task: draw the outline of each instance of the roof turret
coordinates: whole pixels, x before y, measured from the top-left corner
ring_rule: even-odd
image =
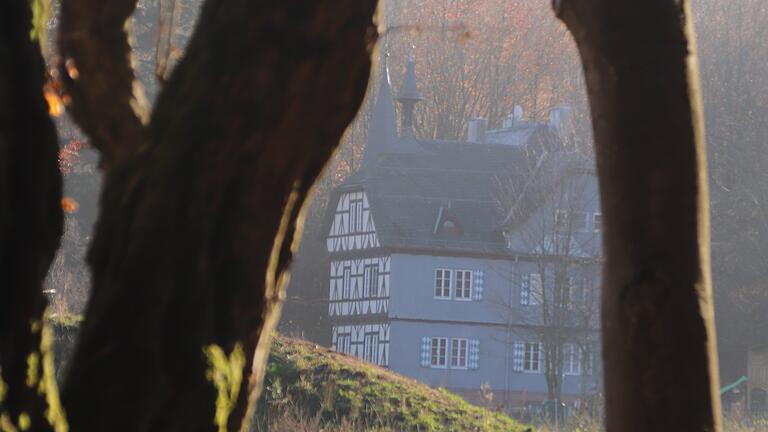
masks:
[[[380,61],[381,66],[378,72],[380,83],[379,89],[371,116],[368,132],[367,142],[363,157],[363,166],[367,165],[374,161],[380,154],[390,152],[395,145],[398,139],[395,112],[389,78],[389,74],[387,62],[389,52],[384,52]]]
[[[408,59],[405,79],[396,100],[401,104],[401,136],[408,137],[413,135],[413,119],[414,107],[420,101],[424,99],[418,90],[417,86],[415,70],[415,57],[412,49]]]

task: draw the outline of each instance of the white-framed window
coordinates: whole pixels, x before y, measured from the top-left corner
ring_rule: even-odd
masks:
[[[541,304],[543,300],[543,287],[542,278],[540,273],[531,273],[521,275],[520,294],[520,304],[523,305],[536,306]]]
[[[340,353],[344,353],[348,354],[351,353],[351,333],[338,333],[336,341],[336,351]]]
[[[595,361],[595,348],[594,344],[588,344],[586,347],[586,352],[582,351],[580,357],[583,363],[582,367],[583,373],[589,375],[593,375],[594,371]]]
[[[379,297],[379,286],[378,282],[379,280],[379,276],[378,272],[379,268],[377,264],[373,264],[364,266],[364,288],[363,297],[367,298],[372,297]]]
[[[434,297],[438,299],[451,299],[451,290],[452,270],[440,268],[435,270],[435,286]]]
[[[452,338],[451,341],[451,356],[450,367],[457,369],[467,369],[468,345],[468,339],[462,338]]]
[[[538,373],[541,371],[542,355],[541,344],[536,342],[527,342],[524,344],[523,363],[523,372]]]
[[[568,211],[563,209],[556,209],[554,216],[554,225],[557,230],[566,230],[568,227]]]
[[[564,305],[568,307],[576,306],[579,290],[579,283],[577,277],[568,277],[565,286],[563,287],[562,300]]]
[[[448,338],[442,337],[431,337],[431,348],[430,367],[437,368],[447,368],[447,352]]]
[[[586,282],[586,278],[582,277],[568,277],[566,286],[563,293],[563,297],[564,304],[568,307],[576,308],[584,306],[584,297]]]
[[[363,198],[354,198],[350,199],[349,216],[349,233],[363,232]]]
[[[581,358],[582,360],[581,349],[575,344],[567,343],[563,345],[563,351],[562,355],[563,361],[563,373],[566,375],[581,375]]]
[[[364,334],[363,358],[364,360],[374,364],[378,364],[379,332],[369,332]]]
[[[575,232],[584,232],[588,230],[588,220],[589,214],[585,212],[580,211],[576,211],[572,213],[572,223],[571,230]]]
[[[420,363],[420,367],[443,369],[470,370],[478,370],[480,359],[480,343],[479,339],[461,338],[437,337],[423,336],[420,343],[421,347]]]
[[[593,286],[593,281],[588,277],[570,277],[568,282],[569,288],[568,296],[570,306],[575,307],[591,307]]]
[[[592,214],[592,225],[593,231],[598,232],[602,231],[602,214],[599,212],[597,212]]]
[[[473,272],[469,270],[455,270],[455,299],[460,300],[471,300],[472,298]]]
[[[595,284],[594,280],[586,276],[583,280],[582,290],[581,297],[582,304],[586,307],[593,307],[595,299],[593,296],[595,295]]]

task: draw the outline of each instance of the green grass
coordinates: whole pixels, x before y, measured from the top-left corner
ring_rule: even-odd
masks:
[[[266,385],[260,402],[258,419],[261,430],[270,429],[265,425],[274,423],[271,419],[284,418],[286,412],[298,413],[326,427],[338,427],[342,425],[355,425],[349,430],[446,431],[497,431],[512,432],[523,431],[527,428],[507,416],[468,404],[461,398],[443,389],[435,389],[387,370],[306,342],[278,336],[274,341],[267,370]]]

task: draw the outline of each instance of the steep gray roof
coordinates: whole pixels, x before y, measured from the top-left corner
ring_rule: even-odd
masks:
[[[594,172],[593,160],[578,153],[547,150],[555,139],[550,128],[539,125],[507,136],[526,136],[525,141],[496,144],[481,144],[456,141],[417,140],[400,144],[417,146],[418,150],[405,153],[394,151],[383,153],[371,164],[358,171],[335,190],[331,203],[344,191],[364,190],[367,194],[381,245],[386,248],[434,253],[468,253],[500,255],[508,253],[503,232],[525,221],[542,202],[542,198],[567,176],[575,172]],[[456,230],[442,230],[440,224],[449,219],[458,226]]]
[[[551,195],[561,183],[574,174],[595,174],[594,159],[580,152],[568,151],[543,152],[532,167],[528,179],[523,183],[519,184],[512,199],[508,200],[510,204],[505,217],[501,225],[507,230],[512,229],[527,220],[531,213],[543,202],[545,198]]]
[[[536,156],[532,146],[516,146],[459,142],[418,140],[409,144],[419,147],[417,152],[402,153],[392,152],[380,155],[376,162],[358,171],[337,189],[334,198],[344,191],[363,189],[367,193],[381,246],[397,249],[433,250],[447,252],[504,253],[505,243],[500,226],[508,212],[498,185],[507,181],[524,185]],[[458,223],[460,233],[447,232],[435,227],[442,215]]]
[[[391,151],[398,142],[396,119],[388,73],[386,66],[386,60],[384,66],[380,72],[384,75],[381,80],[380,88],[373,109],[368,132],[368,141],[365,148],[363,156],[363,164],[368,165],[377,159],[380,154]]]
[[[364,190],[368,197],[380,244],[386,248],[416,250],[435,253],[470,253],[507,254],[503,232],[526,219],[541,202],[540,196],[557,176],[556,170],[567,162],[569,156],[551,156],[563,150],[559,133],[549,124],[520,120],[510,127],[486,131],[485,144],[456,141],[421,140],[409,133],[398,137],[391,89],[385,61],[379,90],[372,115],[362,167],[333,192],[330,202],[334,203],[344,191]],[[419,100],[421,96],[416,86],[415,63],[411,56],[398,99]],[[326,225],[329,229],[334,208],[329,208]]]

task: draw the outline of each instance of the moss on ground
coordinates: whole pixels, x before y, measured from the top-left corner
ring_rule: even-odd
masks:
[[[281,410],[289,408],[310,417],[319,416],[324,424],[333,425],[352,423],[369,430],[428,431],[496,431],[513,432],[526,430],[525,426],[502,414],[489,411],[469,404],[461,398],[443,389],[435,389],[387,370],[306,342],[278,336],[274,340],[267,372],[266,385],[259,406],[259,419],[274,417]]]

